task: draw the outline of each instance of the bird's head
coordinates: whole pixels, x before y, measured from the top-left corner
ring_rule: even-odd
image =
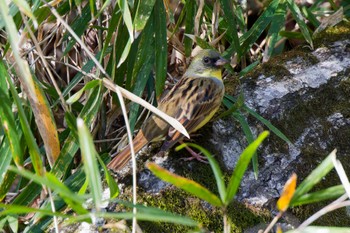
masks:
[[[189,67],[186,72],[187,75],[193,75],[203,77],[213,77],[221,79],[221,70],[222,66],[228,63],[228,61],[220,56],[220,54],[214,50],[209,49],[205,49],[205,50],[200,51],[193,59]]]

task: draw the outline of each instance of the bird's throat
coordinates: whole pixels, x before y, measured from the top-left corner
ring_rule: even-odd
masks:
[[[212,77],[216,78],[220,80],[222,80],[222,74],[221,69],[207,69],[209,70],[205,70],[203,73],[202,72],[200,76],[205,77]]]

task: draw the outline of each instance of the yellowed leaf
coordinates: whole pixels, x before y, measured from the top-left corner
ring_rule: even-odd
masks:
[[[277,206],[278,210],[282,211],[282,212],[286,211],[293,196],[296,188],[297,176],[294,172],[292,175],[286,183],[284,187],[281,195],[278,201],[277,202]]]

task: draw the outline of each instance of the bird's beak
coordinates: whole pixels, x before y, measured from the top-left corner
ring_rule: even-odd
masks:
[[[219,67],[223,66],[228,63],[230,62],[226,59],[221,57],[215,62],[215,66],[219,66]]]

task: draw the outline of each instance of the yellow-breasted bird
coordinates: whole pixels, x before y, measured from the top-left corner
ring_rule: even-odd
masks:
[[[221,67],[228,62],[221,57],[219,53],[213,50],[201,50],[193,59],[189,67],[183,76],[171,90],[166,95],[159,103],[158,108],[164,112],[178,120],[185,127],[189,134],[194,132],[206,124],[214,115],[219,108],[224,95],[224,85],[222,79]],[[182,139],[182,135],[163,120],[153,113],[143,124],[133,141],[135,153],[142,149],[147,143],[166,139],[161,148],[161,151],[165,151]],[[122,169],[131,158],[130,146],[128,146],[123,150],[108,164],[108,168],[114,170]]]

